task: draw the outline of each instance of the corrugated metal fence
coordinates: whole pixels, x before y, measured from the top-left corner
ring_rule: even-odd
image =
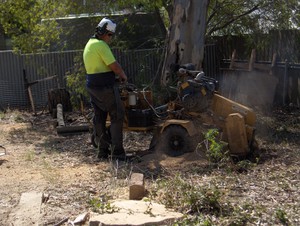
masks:
[[[47,105],[48,95],[48,90],[54,88],[67,86],[65,78],[67,72],[72,72],[74,69],[74,57],[82,55],[82,51],[76,51],[56,52],[36,54],[15,54],[11,51],[0,51],[0,107],[5,108],[10,107],[25,108],[29,106],[29,100],[26,87],[25,86],[24,76],[25,74],[28,82],[32,82],[56,75],[58,79],[47,80],[39,82],[31,86],[34,103],[37,108],[45,107]],[[130,82],[142,84],[151,81],[157,73],[162,57],[162,49],[149,49],[145,50],[125,51],[114,50],[116,57],[123,67],[127,74]]]
[[[21,57],[12,53],[11,51],[5,51],[0,53],[0,106],[4,107],[7,106],[19,106],[24,105],[25,99],[24,82],[22,76],[23,61]]]
[[[16,108],[25,108],[30,106],[29,99],[24,78],[26,77],[28,83],[47,78],[52,76],[57,75],[57,79],[45,80],[32,85],[31,89],[35,107],[40,108],[46,107],[48,99],[48,90],[59,87],[66,87],[66,74],[74,72],[75,65],[74,58],[82,56],[82,50],[72,51],[56,52],[33,54],[16,54],[11,51],[0,51],[0,108],[5,108],[9,107]],[[113,51],[117,59],[123,67],[131,83],[138,84],[147,84],[153,81],[157,75],[160,75],[160,70],[162,65],[163,55],[163,49],[151,49],[124,51],[114,49]],[[205,46],[204,70],[208,76],[215,77],[217,73],[217,63],[215,55],[215,49],[213,45]]]

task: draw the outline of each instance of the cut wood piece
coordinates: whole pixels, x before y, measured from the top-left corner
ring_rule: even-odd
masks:
[[[64,118],[63,113],[63,108],[62,104],[57,104],[57,118],[58,126],[65,126]]]
[[[132,200],[141,200],[145,195],[144,177],[144,175],[140,173],[133,173],[131,176],[130,180],[129,193],[129,199]]]
[[[90,128],[89,125],[78,125],[76,126],[59,126],[55,129],[57,129],[57,133],[60,134],[64,134],[64,135],[80,133],[85,132],[89,132]]]

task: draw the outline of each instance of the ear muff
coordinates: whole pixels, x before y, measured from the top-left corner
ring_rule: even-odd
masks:
[[[108,32],[107,29],[107,27],[108,23],[106,23],[108,22],[104,23],[102,27],[97,26],[96,29],[96,33],[99,35],[103,35]]]

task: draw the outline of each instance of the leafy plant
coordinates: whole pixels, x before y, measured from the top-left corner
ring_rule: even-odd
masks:
[[[0,111],[0,120],[4,119],[5,117],[5,113],[2,111]]]
[[[227,161],[229,157],[229,152],[227,151],[225,151],[225,143],[219,140],[218,137],[219,133],[217,129],[210,129],[205,135],[205,143],[204,141],[206,148],[206,155],[211,163],[219,163],[225,161]]]
[[[245,225],[252,220],[254,220],[252,213],[254,210],[257,211],[253,205],[249,203],[246,203],[242,205],[235,208],[234,209],[231,213],[231,219],[229,225],[232,226],[236,226]]]
[[[63,15],[67,12],[71,4],[52,1],[37,1],[33,0],[25,1],[18,0],[16,1],[8,0],[1,3],[0,6],[0,21],[6,34],[12,39],[13,48],[16,50],[20,50],[27,53],[32,52],[39,52],[49,50],[51,43],[58,42],[61,30],[55,20],[49,19]]]
[[[241,160],[243,161],[239,161],[237,164],[237,167],[240,169],[246,170],[250,169],[256,165],[256,163],[254,163],[248,160]]]
[[[187,181],[181,178],[179,174],[173,178],[169,180],[163,180],[159,181],[159,184],[157,194],[161,193],[164,204],[168,207],[176,209],[182,212],[188,213],[192,215],[202,213],[207,213],[220,214],[222,211],[222,207],[220,203],[221,193],[219,189],[215,186],[207,188],[205,187],[196,186],[187,182]]]
[[[5,111],[0,111],[0,119],[9,119],[9,121],[14,122],[24,122],[24,119],[21,112],[18,110],[13,110],[9,108],[5,109]]]
[[[207,226],[212,226],[213,224],[210,218],[206,218],[201,215],[197,215],[189,216],[191,215],[187,215],[180,219],[174,222],[173,226],[188,226],[192,225]]]
[[[25,155],[25,160],[30,162],[34,160],[35,156],[35,154],[33,150],[31,149],[27,151]]]
[[[93,198],[89,200],[89,204],[94,212],[102,213],[114,213],[118,211],[118,208],[115,207],[111,205],[111,203],[106,201],[105,198]]]
[[[277,209],[275,213],[277,219],[284,225],[289,225],[289,221],[287,217],[287,215],[285,211],[281,209]]]
[[[80,100],[83,98],[87,98],[88,96],[85,86],[86,82],[84,65],[83,64],[82,53],[81,53],[74,57],[74,66],[72,71],[68,71],[66,74],[66,82],[71,94],[71,100],[72,106],[79,108],[80,104]]]

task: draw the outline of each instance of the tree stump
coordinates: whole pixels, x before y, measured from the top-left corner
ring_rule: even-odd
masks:
[[[65,113],[66,112],[70,112],[72,111],[72,107],[70,99],[70,95],[68,91],[65,89],[62,88],[58,89],[52,89],[48,91],[48,108],[53,117],[56,117],[56,112],[57,104],[62,104]]]

